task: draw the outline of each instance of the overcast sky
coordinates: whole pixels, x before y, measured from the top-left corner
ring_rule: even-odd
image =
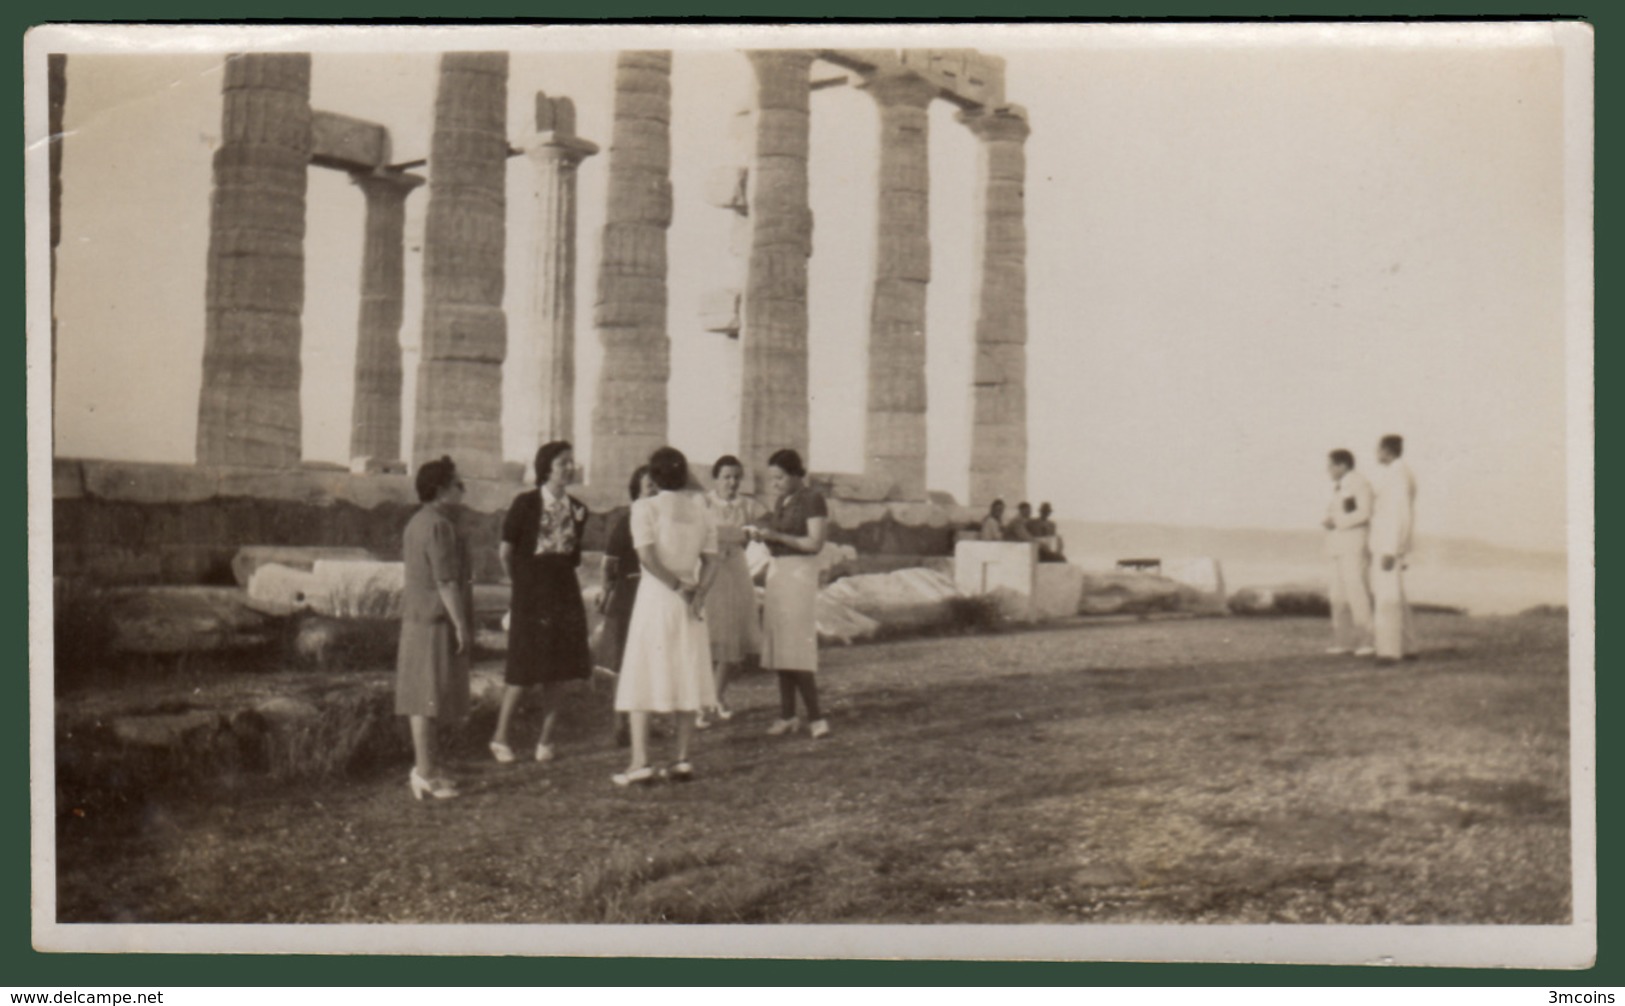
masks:
[[[973,31],[937,41],[1006,55],[1008,99],[1028,108],[1030,491],[1069,518],[1279,528],[1316,526],[1326,490],[1325,451],[1347,445],[1368,466],[1379,434],[1403,432],[1421,485],[1420,530],[1558,550],[1565,541],[1562,60],[1557,47],[1317,41],[1272,45],[1193,44],[1165,31],[1140,38]],[[203,340],[210,159],[220,137],[219,55],[76,55],[69,62],[58,309],[57,454],[191,462]],[[710,50],[679,49],[674,60],[674,222],[670,233],[671,439],[699,460],[736,448],[735,394],[715,395],[718,373],[738,382],[737,344],[699,327],[706,292],[743,283],[730,214],[705,202],[712,173],[745,157],[732,124],[752,93],[748,63],[714,41]],[[812,197],[816,222],[811,293],[812,467],[860,470],[869,285],[873,259],[878,118],[868,94],[841,86],[813,94]],[[929,308],[930,484],[964,498],[974,291],[975,141],[940,101],[931,112],[933,275]],[[309,182],[303,397],[306,458],[347,460],[364,201],[344,176],[313,168]],[[435,53],[316,53],[312,104],[389,125],[398,161],[427,155],[435,81]],[[518,461],[535,450],[531,167],[519,157],[509,163],[505,454]],[[579,134],[608,147],[615,42],[603,34],[596,51],[539,51],[528,34],[511,57],[509,135],[523,147],[537,90],[576,99]],[[580,168],[577,423],[579,454],[590,457],[590,411],[600,355],[591,324],[608,153]],[[408,422],[421,314],[421,245],[426,189],[409,200],[406,323]]]

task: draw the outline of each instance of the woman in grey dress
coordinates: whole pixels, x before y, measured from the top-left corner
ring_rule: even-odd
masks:
[[[436,760],[436,728],[466,717],[469,701],[469,666],[472,647],[472,574],[467,548],[452,516],[462,499],[464,487],[449,456],[423,464],[416,477],[416,491],[423,505],[408,522],[403,541],[404,579],[401,632],[397,660],[396,712],[409,718],[416,760],[408,780],[414,799],[456,797],[458,791]]]

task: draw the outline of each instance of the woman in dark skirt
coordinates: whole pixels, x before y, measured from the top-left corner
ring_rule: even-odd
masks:
[[[597,662],[610,671],[619,672],[641,571],[640,561],[633,545],[629,509],[615,518],[607,537],[603,562],[602,582],[603,586],[599,609],[605,620],[602,646]],[[654,495],[659,491],[650,477],[648,465],[642,465],[633,473],[627,491],[632,502]]]
[[[512,762],[515,757],[508,737],[513,714],[525,689],[540,685],[543,722],[535,753],[536,761],[547,762],[555,756],[551,738],[556,718],[560,688],[567,681],[586,679],[591,672],[587,619],[576,570],[580,563],[582,535],[588,512],[586,506],[565,491],[574,474],[572,447],[568,442],[554,441],[541,446],[535,458],[538,489],[519,494],[507,511],[499,554],[512,585],[505,685],[496,730],[489,747],[498,762]]]
[[[472,646],[472,573],[466,544],[451,515],[463,496],[463,486],[449,457],[423,464],[416,477],[416,492],[423,504],[406,526],[403,545],[404,577],[401,630],[398,650],[395,707],[397,714],[408,716],[416,761],[409,778],[411,793],[420,801],[426,794],[440,800],[457,796],[455,785],[441,772],[436,757],[435,735],[437,727],[463,719],[469,706],[469,659]]]

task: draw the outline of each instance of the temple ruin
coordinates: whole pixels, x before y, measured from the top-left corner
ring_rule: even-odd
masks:
[[[448,453],[476,479],[501,477],[502,368],[507,357],[505,172],[515,149],[507,138],[508,55],[483,51],[441,56],[428,170],[422,346],[410,458],[401,449],[401,350],[405,201],[425,179],[392,162],[388,128],[311,108],[309,54],[239,54],[228,58],[224,80],[223,142],[214,159],[203,384],[199,404],[197,460],[204,465],[285,469],[301,465],[300,358],[307,169],[312,166],[348,171],[366,201],[351,454],[357,472],[386,471]],[[862,500],[926,501],[928,290],[930,279],[928,112],[933,102],[947,100],[979,141],[978,261],[969,504],[1026,494],[1025,111],[1004,101],[1003,60],[967,50],[759,50],[746,53],[755,81],[751,163],[737,169],[726,207],[741,216],[748,238],[743,291],[721,294],[725,318],[708,326],[739,339],[742,368],[738,451],[756,471],[777,447],[809,448],[808,265],[815,248],[807,179],[811,119],[814,64],[834,65],[876,102],[880,133],[877,252],[869,290],[867,409]],[[592,411],[591,485],[617,487],[668,434],[667,230],[671,222],[671,53],[635,50],[617,56],[607,200],[592,324],[605,353]],[[536,176],[538,234],[533,294],[540,440],[572,437],[575,399],[576,176],[598,147],[577,136],[570,99],[536,95],[536,131],[523,152]]]

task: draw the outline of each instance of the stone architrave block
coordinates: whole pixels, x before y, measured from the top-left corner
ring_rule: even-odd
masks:
[[[954,557],[955,583],[960,592],[967,596],[992,596],[998,599],[1002,612],[1010,619],[1030,622],[1035,616],[1035,595],[1037,588],[1037,549],[1032,543],[961,541],[956,543]]]
[[[387,128],[379,124],[331,112],[317,111],[311,115],[312,160],[319,164],[351,170],[369,170],[388,164],[391,157],[390,137]]]

